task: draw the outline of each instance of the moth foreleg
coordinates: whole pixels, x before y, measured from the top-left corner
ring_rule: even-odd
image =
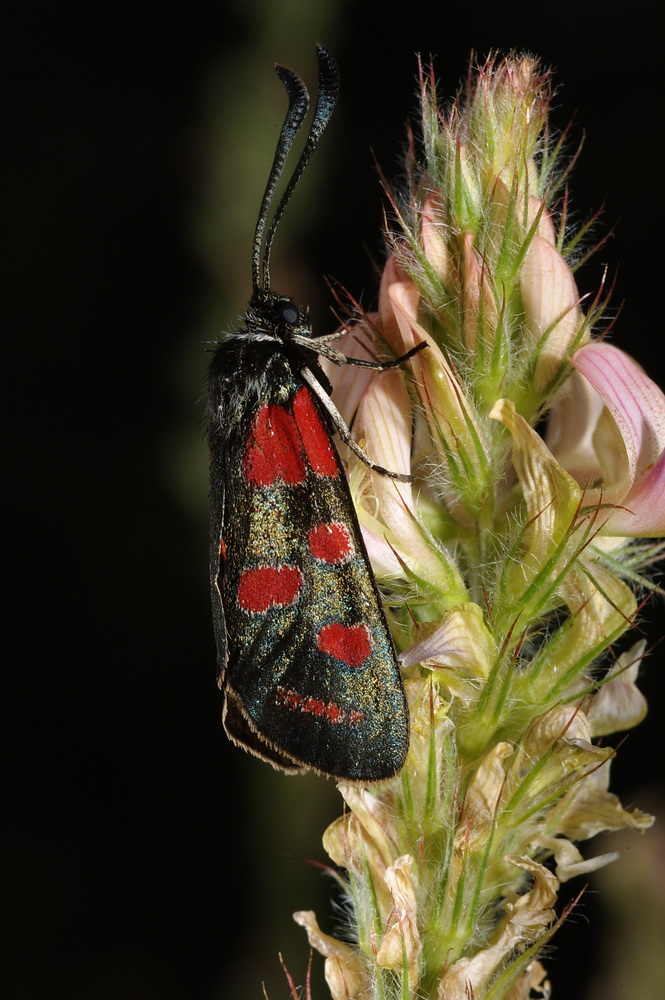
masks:
[[[413,483],[413,476],[393,472],[373,462],[354,440],[343,418],[328,394],[309,368],[305,366],[299,372],[325,408],[342,440],[357,457],[372,471],[400,482]]]

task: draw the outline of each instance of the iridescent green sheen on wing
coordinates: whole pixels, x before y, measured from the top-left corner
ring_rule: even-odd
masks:
[[[272,358],[269,377],[239,420],[231,420],[224,434],[224,449],[212,457],[211,496],[214,511],[211,556],[212,591],[223,684],[228,696],[227,727],[232,738],[281,767],[303,766],[346,779],[372,781],[388,778],[401,768],[408,746],[408,712],[391,638],[367,559],[342,466],[331,441],[327,419],[291,362],[280,353]],[[303,431],[323,453],[311,459],[328,474],[314,472],[304,446],[288,468],[281,454],[285,445],[294,447],[286,431],[295,422],[294,401],[314,408],[316,420]],[[342,636],[368,638],[368,656],[358,664],[340,648],[338,657],[326,651],[333,647],[318,637],[333,625]],[[312,538],[319,539],[322,527],[341,524],[348,534],[351,550],[318,559]],[[269,484],[255,485],[272,459],[264,441],[266,412],[273,415],[276,468],[282,471]],[[239,601],[243,581],[264,580],[275,587],[275,603],[266,607],[259,593]],[[247,461],[258,441],[262,445],[255,465]],[[301,461],[305,475],[298,476]]]

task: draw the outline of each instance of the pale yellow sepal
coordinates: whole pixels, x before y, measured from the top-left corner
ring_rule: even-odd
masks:
[[[505,398],[495,404],[490,413],[490,417],[503,423],[513,437],[513,464],[521,487],[529,521],[524,533],[525,550],[517,563],[510,569],[506,590],[517,598],[528,587],[558,546],[562,545],[572,530],[576,513],[581,503],[582,491],[572,477],[562,469],[538,434],[517,412],[513,403]]]
[[[339,782],[338,788],[344,799],[362,827],[365,834],[372,839],[377,846],[386,867],[390,865],[396,856],[393,842],[389,834],[391,827],[391,812],[385,796],[379,797],[365,787],[345,782]]]
[[[646,644],[646,640],[640,640],[619,657],[616,666],[612,668],[606,680],[594,695],[588,715],[592,735],[596,737],[624,730],[639,724],[647,713],[647,701],[635,683]]]
[[[377,966],[402,970],[406,964],[408,970],[409,982],[415,984],[417,980],[417,970],[420,942],[416,894],[413,886],[411,869],[413,865],[413,858],[409,855],[403,855],[395,860],[394,864],[386,871],[385,878],[393,900],[393,913],[388,927],[381,941],[376,957]]]
[[[576,569],[570,571],[560,585],[560,594],[572,617],[571,624],[563,636],[559,637],[555,634],[552,640],[553,649],[551,654],[547,645],[543,651],[545,665],[532,682],[526,675],[525,687],[537,702],[544,698],[569,694],[587,689],[590,678],[577,667],[589,653],[616,639],[630,626],[637,609],[637,601],[629,587],[613,573],[589,558],[579,559],[584,572]],[[574,681],[566,683],[566,676],[574,676]]]
[[[306,929],[310,945],[325,957],[325,977],[333,1000],[363,1000],[370,997],[371,993],[369,978],[356,950],[349,945],[323,933],[320,929],[313,911],[299,911],[293,914],[295,922]]]
[[[609,759],[603,766],[592,770],[569,796],[569,802],[559,814],[555,826],[551,830],[552,834],[562,835],[572,840],[586,840],[601,832],[608,832],[625,828],[643,831],[649,828],[654,822],[654,817],[637,809],[630,812],[623,808],[617,796],[608,791],[610,771]]]
[[[488,945],[471,958],[463,958],[456,962],[442,978],[437,996],[438,1000],[468,1000],[472,997],[481,997],[495,971],[504,963],[517,948],[524,948],[539,938],[555,918],[553,908],[559,883],[555,876],[543,866],[529,858],[512,856],[505,859],[533,877],[533,886],[530,891],[522,895],[511,893],[504,905],[505,913]]]
[[[424,626],[415,626],[414,631],[417,642],[398,657],[405,666],[418,664],[437,671],[436,679],[458,697],[467,703],[476,700],[481,688],[479,682],[487,676],[496,654],[496,642],[485,624],[482,609],[472,601],[451,608],[444,616],[439,626],[433,630],[430,623]]]
[[[514,801],[514,808],[525,808],[527,804],[540,801],[544,804],[563,797],[572,802],[590,776],[603,767],[615,752],[610,748],[595,747],[591,742],[588,721],[584,713],[573,705],[557,705],[532,721],[524,734],[508,767],[503,792],[503,801]],[[535,820],[533,828],[526,836],[527,841],[538,837],[539,828]],[[558,831],[568,836],[566,829]]]
[[[556,875],[561,883],[582,874],[586,874],[599,869],[616,860],[619,856],[617,852],[610,852],[585,860],[575,845],[565,837],[552,837],[542,834],[535,839],[534,844],[541,845],[551,852],[556,862]]]
[[[419,676],[411,678],[407,677],[404,682],[409,707],[411,730],[411,740],[407,765],[409,772],[425,776],[431,766],[432,752],[437,760],[442,756],[444,741],[454,728],[454,724],[448,713],[450,705],[441,695],[439,686],[431,675],[423,677]],[[416,782],[412,791],[414,797],[419,803],[427,796],[422,782]]]
[[[549,1000],[552,994],[552,988],[545,969],[539,961],[532,961],[507,994],[505,1000],[533,1000],[536,996],[545,1000]]]
[[[376,897],[383,926],[388,919],[392,909],[392,899],[385,877],[387,870],[400,853],[394,839],[396,833],[391,822],[391,814],[385,798],[380,799],[369,790],[354,784],[340,782],[338,787],[350,810],[328,827],[323,836],[324,849],[336,864],[352,872],[357,876],[371,879],[372,891]]]
[[[476,435],[482,439],[480,426],[476,419],[473,408],[460,383],[437,344],[418,321],[418,308],[420,295],[414,283],[409,280],[394,282],[387,287],[387,295],[396,320],[401,342],[396,348],[402,353],[424,341],[429,348],[418,353],[411,362],[415,387],[431,428],[434,444],[442,435],[450,447],[454,447],[456,451],[464,449],[473,464],[475,452],[475,443],[469,436],[469,424],[473,425]]]
[[[465,798],[465,823],[458,828],[455,838],[455,846],[458,851],[465,851],[465,845],[469,844],[471,850],[479,848],[487,842],[503,793],[506,776],[506,772],[503,762],[514,754],[514,746],[506,741],[496,744],[480,763],[467,787]]]

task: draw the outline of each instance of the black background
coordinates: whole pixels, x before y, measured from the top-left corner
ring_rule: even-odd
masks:
[[[232,322],[248,299],[250,234],[285,103],[272,61],[293,66],[315,87],[314,41],[326,43],[339,58],[343,86],[340,107],[280,232],[275,252],[276,285],[311,303],[318,331],[334,328],[322,274],[333,274],[371,306],[376,286],[371,257],[381,258],[381,198],[373,154],[389,176],[399,177],[406,119],[415,111],[416,52],[435,55],[442,95],[454,94],[471,52],[528,50],[555,69],[554,123],[562,129],[575,114],[570,151],[586,130],[587,140],[573,179],[573,207],[581,221],[605,201],[604,227],[619,221],[615,234],[578,278],[581,292],[594,292],[605,264],[616,278],[614,342],[632,352],[662,384],[662,35],[640,1],[624,7],[620,20],[596,3],[400,4],[392,14],[385,3],[248,0],[152,4],[6,4],[4,18],[4,303],[10,314],[3,325],[7,405],[5,626],[7,637],[0,876],[5,997],[75,1000],[242,1000],[260,997],[263,979],[273,1000],[289,995],[276,955],[280,949],[297,983],[303,981],[308,956],[303,932],[291,925],[292,910],[315,908],[324,927],[332,929],[328,885],[306,860],[325,861],[319,835],[341,808],[331,781],[286,778],[228,746],[220,725],[207,591],[206,457],[201,428],[204,344]],[[645,668],[642,684],[653,711],[621,748],[612,784],[626,802],[654,809],[662,792],[662,662],[658,651]],[[611,921],[592,885],[547,961],[559,997],[587,1000],[609,953],[600,936]],[[653,1000],[635,989],[636,977],[620,984],[624,1000]],[[662,615],[654,602],[644,612],[652,622]],[[653,880],[665,878],[655,858]]]

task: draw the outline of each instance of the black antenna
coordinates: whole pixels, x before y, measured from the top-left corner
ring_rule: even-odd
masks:
[[[277,226],[295,188],[332,115],[339,93],[339,73],[336,61],[330,52],[321,45],[316,44],[319,66],[319,87],[314,115],[305,144],[286,188],[273,215],[262,252],[261,245],[269,208],[287,156],[308,110],[309,98],[306,88],[298,75],[282,66],[277,66],[276,70],[289,95],[289,106],[278,142],[273,163],[262,202],[255,234],[252,257],[254,290],[268,291],[270,287],[269,264],[271,248]]]
[[[266,270],[266,257],[261,252],[261,246],[269,209],[287,157],[296,136],[306,116],[309,106],[309,95],[301,78],[295,72],[278,65],[276,70],[287,92],[289,99],[289,105],[277,144],[271,169],[261,203],[254,236],[252,255],[252,281],[254,292],[260,288],[267,290],[269,286]]]

